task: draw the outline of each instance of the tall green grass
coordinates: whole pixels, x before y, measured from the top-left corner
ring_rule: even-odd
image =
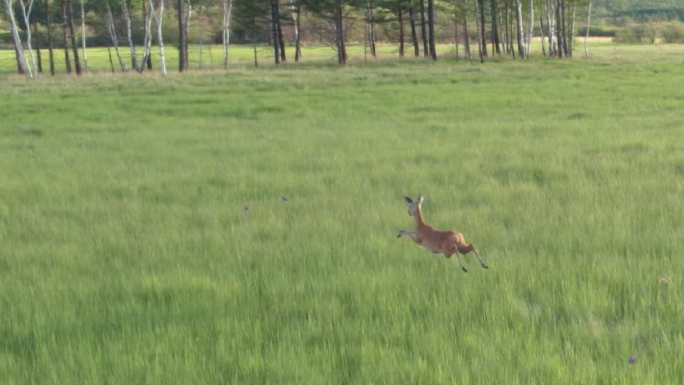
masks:
[[[653,52],[655,60],[611,59],[580,61],[499,62],[473,66],[451,62],[393,61],[343,68],[315,66],[164,77],[91,76],[80,79],[3,80],[0,151],[0,382],[10,384],[397,384],[404,383],[437,384],[678,384],[684,382],[684,297],[682,293],[684,265],[684,133],[681,121],[681,61]],[[426,253],[404,238],[396,240],[397,231],[412,226],[402,196],[425,193],[424,218],[438,229],[459,229],[479,250],[491,269],[483,270],[472,255],[463,259],[470,272],[463,275],[456,261]]]

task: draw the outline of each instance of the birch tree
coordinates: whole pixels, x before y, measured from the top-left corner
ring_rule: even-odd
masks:
[[[285,47],[282,30],[282,26],[280,14],[279,0],[275,0],[275,12],[277,31],[277,35],[276,37],[278,40],[280,51],[281,58],[281,62],[286,62],[286,52]]]
[[[569,36],[566,36],[566,40],[568,41],[568,51],[567,55],[570,57],[574,56],[573,55],[574,47],[574,33],[575,25],[576,7],[575,3],[571,3],[572,11],[572,15],[570,21]]]
[[[186,65],[187,63],[186,58],[187,34],[185,28],[185,23],[184,4],[184,0],[177,0],[177,13],[178,29],[179,37],[178,41],[179,53],[179,72],[182,72],[187,69]]]
[[[199,61],[198,66],[200,70],[203,69],[203,12],[202,3],[198,3],[198,11],[197,15],[198,19],[199,39],[198,43],[199,47]]]
[[[553,9],[552,0],[546,0],[544,4],[545,6],[547,21],[547,25],[548,31],[547,29],[548,41],[548,56],[551,57],[554,55],[554,26],[553,22],[554,18],[552,16],[554,12]]]
[[[478,0],[479,4],[479,16],[480,22],[479,27],[481,38],[480,36],[481,41],[480,48],[484,57],[487,57],[486,35],[485,4],[484,0]]]
[[[337,49],[338,57],[338,64],[342,65],[346,64],[347,58],[345,39],[344,26],[344,16],[343,9],[342,0],[335,0],[334,5],[335,36],[335,41]]]
[[[80,63],[78,51],[78,47],[76,43],[76,37],[73,19],[73,8],[71,0],[65,0],[66,4],[66,8],[68,20],[68,25],[71,44],[73,50],[74,60],[74,64],[77,75],[81,76],[82,70]]]
[[[419,42],[417,38],[416,28],[415,21],[415,11],[413,3],[416,0],[409,0],[409,16],[410,20],[411,36],[414,47],[414,56],[419,58],[420,54],[420,49]]]
[[[10,22],[10,30],[15,49],[15,54],[17,59],[18,71],[20,73],[24,73],[30,80],[34,77],[25,55],[22,43],[17,30],[17,24],[14,15],[13,4],[13,0],[3,0],[4,7],[8,17],[8,21]]]
[[[558,32],[560,36],[558,40],[559,44],[562,48],[563,56],[568,56],[569,49],[567,39],[565,17],[565,0],[559,0],[557,8],[558,16],[558,23],[557,21],[558,28]]]
[[[499,10],[498,18],[499,20],[500,39],[502,43],[502,48],[504,55],[513,56],[514,52],[512,48],[512,40],[511,33],[512,35],[511,18],[510,14],[511,12],[511,5],[510,7],[511,0],[505,0]]]
[[[41,54],[41,48],[40,50],[41,45],[40,36],[38,32],[38,23],[35,17],[33,22],[34,32],[36,36],[36,42],[37,72],[42,74],[43,70]]]
[[[45,0],[46,22],[48,42],[49,56],[50,71],[52,76],[56,75],[55,74],[54,58],[52,38],[51,21],[50,0]]]
[[[498,15],[500,28],[500,39],[502,43],[504,54],[508,55],[512,55],[512,50],[510,42],[509,17],[509,1],[505,0],[503,5],[504,5],[503,9],[499,8],[499,13]]]
[[[420,2],[421,27],[421,33],[423,45],[424,57],[428,58],[429,54],[428,36],[427,33],[426,28],[425,11],[424,0],[419,0]]]
[[[497,5],[497,0],[491,0],[491,14],[492,36],[492,54],[497,53],[495,54],[500,55],[500,50],[497,21],[498,8]]]
[[[482,34],[481,33],[479,15],[480,17],[480,0],[475,0],[476,18],[475,16],[476,24],[476,28],[478,40],[478,52],[481,64],[482,63],[484,63],[484,58],[483,43],[484,43]]]
[[[524,59],[526,56],[525,51],[525,47],[523,41],[523,26],[521,0],[516,0],[516,18],[517,36],[518,54],[521,59]]]
[[[540,34],[541,36],[542,52],[545,57],[547,54],[546,46],[546,42],[545,29],[543,23],[543,4],[542,7],[542,12],[540,12],[539,20]]]
[[[400,57],[404,57],[405,52],[404,29],[402,4],[402,0],[397,0],[397,14],[399,26],[399,30],[400,36],[399,34],[400,44],[399,51]]]
[[[376,57],[376,47],[375,30],[374,7],[375,9],[373,0],[369,0],[367,10],[367,23],[369,27],[368,39],[368,43],[371,50],[371,53],[374,58]]]
[[[144,23],[144,36],[143,63],[141,63],[141,68],[147,68],[148,70],[152,70],[151,49],[151,42],[152,36],[151,27],[152,13],[148,11],[149,6],[146,0],[141,0]]]
[[[190,23],[192,16],[192,4],[190,0],[185,0],[187,1],[186,12],[183,20],[184,24],[183,33],[184,36],[183,43],[184,56],[183,54],[184,63],[183,65],[186,72],[189,68],[189,41]]]
[[[556,35],[556,52],[559,57],[563,57],[563,53],[564,53],[563,49],[564,45],[563,46],[562,31],[563,27],[562,26],[561,7],[560,0],[558,0],[555,5],[555,18],[554,22]]]
[[[69,48],[68,44],[67,27],[68,22],[67,13],[66,7],[67,7],[66,1],[62,0],[61,8],[62,14],[62,25],[61,23],[63,35],[64,53],[66,69],[69,75],[72,71],[70,59]]]
[[[295,36],[295,62],[298,62],[301,57],[300,30],[301,8],[301,5],[297,4],[295,6],[295,0],[289,0],[291,14],[293,19],[294,32]]]
[[[271,17],[272,39],[274,52],[274,56],[275,64],[279,65],[281,60],[279,39],[278,34],[278,23],[277,4],[277,0],[271,0]]]
[[[156,27],[157,33],[157,41],[159,46],[160,60],[160,70],[163,76],[167,74],[166,67],[164,52],[163,35],[162,28],[164,5],[164,0],[158,0],[158,9],[153,2],[155,0],[148,0],[149,8],[150,13],[152,14],[155,20]]]
[[[84,0],[80,0],[81,21],[82,33],[82,44],[84,63],[84,67],[86,74],[88,71],[87,55],[86,44],[86,38],[85,21]]]
[[[531,52],[531,46],[534,33],[534,2],[533,0],[529,0],[529,26],[526,45],[526,55],[527,59],[529,59]]]
[[[139,72],[141,71],[138,67],[137,63],[136,52],[132,37],[131,16],[131,0],[121,0],[121,5],[124,17],[126,24],[127,38],[130,51],[131,55],[131,68]]]
[[[35,58],[33,52],[31,44],[31,31],[29,21],[29,17],[31,13],[34,1],[35,0],[20,0],[20,3],[23,17],[26,28],[26,46],[29,52],[31,60],[32,68],[28,68],[28,71],[32,78],[37,76],[36,70],[37,66]]]
[[[143,58],[141,63],[139,67],[141,72],[146,68],[146,63],[151,70],[151,66],[150,57],[152,36],[151,29],[151,25],[152,13],[147,11],[147,7],[145,5],[145,0],[143,0],[144,31],[143,46]]]
[[[591,0],[589,1],[588,10],[587,22],[586,33],[584,43],[585,57],[588,58],[589,56],[587,43],[589,35],[590,30],[591,14],[592,5],[592,1]]]
[[[437,60],[436,46],[435,39],[435,30],[434,26],[435,22],[434,18],[435,14],[434,7],[434,0],[428,0],[428,14],[429,36],[430,52],[432,60],[435,61]]]
[[[228,64],[228,50],[230,38],[230,26],[231,16],[233,5],[233,0],[222,0],[223,11],[222,36],[223,60],[223,68],[227,70]]]
[[[106,3],[107,12],[106,19],[107,28],[110,35],[110,39],[115,48],[115,50],[122,72],[126,72],[126,66],[120,54],[119,50],[118,41],[116,33],[116,28],[114,22],[114,20],[109,1],[107,0]]]
[[[468,5],[467,0],[463,0],[463,23],[464,43],[464,47],[465,53],[468,57],[472,64],[472,55],[470,47],[470,32],[468,26]]]

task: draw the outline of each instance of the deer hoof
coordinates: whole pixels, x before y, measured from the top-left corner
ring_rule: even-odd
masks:
[[[487,265],[483,263],[482,266],[483,268],[488,269],[488,266]]]
[[[464,267],[462,267],[463,272],[466,273],[469,271]]]

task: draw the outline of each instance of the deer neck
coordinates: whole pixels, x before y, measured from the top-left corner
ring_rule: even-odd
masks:
[[[422,217],[422,212],[420,208],[417,208],[416,210],[416,214],[414,215],[414,219],[416,224],[416,228],[420,228],[425,227],[425,224]]]

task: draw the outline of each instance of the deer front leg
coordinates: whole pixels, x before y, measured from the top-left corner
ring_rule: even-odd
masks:
[[[399,238],[403,235],[407,235],[412,236],[414,234],[414,230],[400,230],[398,234],[397,238]]]
[[[461,259],[460,254],[457,248],[445,255],[447,259],[448,258],[449,258],[454,254],[456,254],[458,258],[459,262],[460,265],[463,271],[463,272],[467,273],[468,271],[464,266]]]

